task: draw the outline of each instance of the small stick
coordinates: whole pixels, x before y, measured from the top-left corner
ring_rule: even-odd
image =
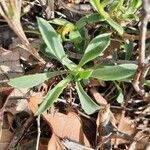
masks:
[[[40,115],[36,118],[37,122],[38,134],[37,138],[36,149],[37,150],[39,150],[39,145],[41,132],[40,127]]]

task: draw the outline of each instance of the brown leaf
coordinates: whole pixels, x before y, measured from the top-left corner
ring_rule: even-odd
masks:
[[[2,138],[0,140],[0,150],[6,150],[13,136],[13,134],[8,130],[10,129],[3,129],[2,132]]]
[[[138,141],[135,143],[136,150],[142,150],[146,149],[147,150],[146,148],[150,142],[150,137],[148,133],[147,134],[141,131],[142,132],[139,131],[135,136],[134,138]],[[135,142],[131,143],[134,144],[134,143]],[[131,145],[130,147],[132,148]]]
[[[16,50],[16,52],[6,51],[8,52],[3,52],[0,56],[0,80],[7,80],[8,78],[12,78],[17,77],[23,74],[23,72],[22,68],[20,64],[20,59],[19,61],[20,57],[19,54]]]
[[[5,106],[5,112],[9,112],[14,115],[15,115],[20,112],[25,111],[29,113],[28,106],[28,104],[27,99],[22,99],[24,98],[20,99],[17,98],[17,99],[14,97],[24,97],[27,93],[29,90],[30,89],[14,89],[7,98],[7,102]]]
[[[134,121],[129,118],[124,116],[124,113],[123,113],[121,114],[120,115],[120,119],[117,120],[118,124],[118,130],[129,135],[131,135],[135,132],[135,128],[133,122]]]
[[[20,58],[25,61],[29,61],[31,64],[35,61],[34,60],[31,56],[30,58],[31,54],[30,52],[25,50],[23,47],[24,42],[23,44],[22,44],[20,39],[18,38],[14,38],[12,42],[12,44],[10,44],[9,48],[14,52],[18,51],[20,55]],[[28,39],[30,43],[33,47],[37,49],[37,53],[39,51],[41,43],[39,39],[34,39],[30,38]]]
[[[113,130],[113,126],[109,123],[111,122],[110,117],[111,119],[110,110],[110,104],[107,104],[106,106],[99,111],[98,116],[96,123],[97,125],[97,130],[96,135],[97,137],[96,142],[99,146],[100,143],[102,143],[103,139],[107,137],[105,136],[108,136]],[[104,150],[106,145],[108,147],[111,148],[111,144],[110,142],[112,141],[107,142],[109,143],[103,144],[104,145],[100,148],[103,150]]]
[[[62,150],[63,148],[63,147],[60,140],[56,135],[56,134],[53,133],[49,141],[48,146],[48,150]]]
[[[134,134],[136,129],[135,128],[132,120],[126,117],[125,117],[124,113],[119,113],[116,115],[116,119],[118,123],[118,127],[117,127],[120,132],[121,130],[121,132],[129,135],[129,136],[133,134]],[[128,141],[124,139],[116,139],[115,143],[116,147],[117,145],[127,143]]]
[[[47,112],[43,112],[42,115],[45,120],[46,120],[50,127],[52,127],[53,131],[58,137],[63,138],[67,138],[75,141],[80,143],[81,144],[85,145],[90,147],[90,144],[83,131],[82,126],[82,122],[80,118],[76,113],[72,112],[68,113],[67,115],[62,113],[57,112],[54,114],[47,114]],[[35,113],[38,107],[38,106],[42,101],[41,94],[39,94],[39,95],[31,97],[29,102],[29,106],[32,112]]]
[[[106,130],[106,127],[107,125],[110,121],[110,106],[108,103],[106,106],[99,111],[97,121],[96,120],[97,128],[97,133],[99,133],[99,136],[104,136],[100,133],[102,133],[102,131]],[[102,138],[104,137],[99,137]]]

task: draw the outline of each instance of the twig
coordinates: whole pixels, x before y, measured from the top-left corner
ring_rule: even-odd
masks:
[[[148,0],[143,0],[143,8],[144,12],[141,25],[140,40],[139,57],[138,63],[138,67],[134,77],[133,82],[132,82],[134,87],[138,94],[144,97],[146,97],[146,99],[149,99],[150,97],[150,95],[147,94],[144,89],[144,83],[145,77],[148,71],[149,67],[149,63],[145,57],[145,49],[146,49],[145,45],[147,29],[147,25],[150,19],[150,4]]]
[[[139,35],[135,35],[126,33],[123,34],[123,39],[127,39],[132,41],[139,40],[140,40],[140,36]],[[149,39],[150,37],[150,32],[147,32],[146,37],[146,39]]]
[[[40,115],[36,118],[37,122],[38,134],[37,138],[36,149],[37,150],[39,150],[39,145],[41,132],[40,127]]]

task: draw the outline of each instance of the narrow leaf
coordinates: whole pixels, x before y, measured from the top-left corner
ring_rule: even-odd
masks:
[[[119,95],[117,97],[117,102],[119,103],[123,103],[124,97],[122,93],[123,92],[119,90]]]
[[[62,92],[65,87],[67,86],[70,81],[71,80],[69,76],[67,78],[59,82],[53,89],[49,91],[46,97],[43,102],[40,106],[35,114],[35,116],[38,116],[39,115],[51,106],[57,99]]]
[[[49,72],[37,74],[29,75],[27,75],[20,77],[12,79],[9,80],[8,84],[14,87],[19,88],[30,88],[34,86],[36,86],[42,83],[46,80],[53,77],[60,75],[65,73],[67,71],[57,71],[53,72]]]
[[[73,67],[69,64],[71,63],[69,62],[74,63],[70,61],[72,60],[69,61],[66,54],[65,53],[61,42],[60,41],[60,40],[57,34],[53,28],[48,22],[49,21],[47,21],[43,19],[38,17],[37,19],[38,23],[38,26],[41,33],[42,37],[48,48],[47,51],[49,50],[50,53],[58,59],[61,63],[70,68]],[[67,61],[64,60],[68,59],[67,60]]]
[[[77,30],[78,31],[74,31],[70,32],[69,37],[70,40],[74,43],[81,43],[83,39],[79,31]]]
[[[38,17],[37,19],[38,23],[38,26],[41,33],[42,37],[44,41],[48,47],[51,53],[52,51],[53,53],[58,59],[59,60],[61,60],[65,55],[65,53],[62,45],[59,39],[57,34],[53,28],[48,22],[49,21],[47,21],[43,19]]]
[[[133,64],[120,64],[122,65],[110,66],[105,66],[102,68],[101,68],[94,70],[91,76],[91,77],[96,78],[102,80],[108,81],[119,80],[125,79],[130,77],[133,76],[137,68],[137,65]]]
[[[142,0],[130,0],[129,6],[128,7],[128,11],[131,13],[136,13],[134,12],[138,10],[138,7],[139,9],[142,4]]]
[[[92,5],[97,11],[110,25],[121,35],[122,35],[124,31],[122,27],[110,17],[109,13],[108,13],[104,10],[104,6],[102,4],[99,0],[91,0],[90,2]]]
[[[121,88],[120,87],[116,82],[115,84],[117,89],[119,94],[118,93],[117,99],[116,99],[118,103],[123,103],[124,99],[123,93]]]
[[[14,8],[13,1],[9,0],[8,3],[8,13],[10,17],[13,17],[14,15]]]
[[[131,58],[134,46],[134,45],[133,41],[131,41],[127,40],[127,42],[126,40],[124,45],[125,53],[125,59],[128,60]]]
[[[49,21],[49,23],[55,24],[58,25],[63,26],[69,23],[72,23],[68,21],[68,20],[60,18],[54,18],[54,19]]]
[[[79,66],[83,66],[84,64],[97,57],[107,48],[110,42],[110,34],[108,33],[104,33],[106,34],[99,35],[94,38],[89,44],[86,49],[84,54],[79,64]]]
[[[83,17],[78,21],[76,22],[76,26],[78,30],[79,30],[88,24],[92,23],[101,22],[99,21],[104,21],[105,19],[97,13],[93,13],[88,15],[87,15]]]
[[[105,18],[108,23],[121,35],[124,33],[124,30],[121,25],[120,25],[112,19],[110,18]]]
[[[145,85],[150,87],[150,80],[145,80],[144,85],[145,83]]]
[[[89,69],[88,70],[84,70],[79,72],[79,74],[78,74],[80,79],[89,79],[93,71],[94,70]]]
[[[80,83],[81,82],[76,82],[76,87],[77,91],[81,104],[82,107],[85,112],[89,115],[89,114],[93,114],[95,112],[100,109],[100,106],[95,103],[87,94],[83,89]]]
[[[101,2],[101,4],[103,7],[104,8],[108,5],[114,2],[112,1],[114,0],[105,0]]]

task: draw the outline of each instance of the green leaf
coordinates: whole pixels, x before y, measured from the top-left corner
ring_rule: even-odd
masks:
[[[78,74],[80,79],[89,79],[93,71],[94,70],[89,69],[88,70],[84,70],[79,72],[79,74]]]
[[[49,50],[50,50],[50,54],[51,53],[61,61],[62,58],[65,57],[65,53],[62,45],[59,39],[57,34],[53,28],[48,22],[49,21],[47,21],[42,18],[37,17],[39,18],[37,18],[38,24],[38,26],[41,33],[43,39],[46,44],[47,45]]]
[[[117,102],[119,103],[123,103],[124,99],[124,97],[122,93],[122,89],[121,92],[119,89],[119,95],[117,97]]]
[[[91,76],[91,77],[96,78],[102,80],[108,81],[119,80],[125,79],[130,77],[133,76],[137,68],[137,65],[133,64],[120,64],[122,65],[110,66],[104,66],[104,68],[101,68],[94,70]]]
[[[65,19],[59,18],[55,18],[49,21],[49,23],[50,23],[63,26],[69,23],[73,25],[72,23]]]
[[[76,87],[77,91],[81,104],[82,107],[85,112],[89,115],[89,114],[93,114],[95,112],[100,109],[100,106],[95,103],[87,94],[83,89],[80,83],[81,82],[76,82]]]
[[[74,69],[72,68],[75,66],[76,66],[72,61],[68,59],[66,54],[65,53],[61,42],[60,41],[60,40],[57,34],[53,28],[48,22],[49,21],[44,20],[44,19],[37,17],[38,25],[40,31],[43,39],[46,44],[48,48],[47,51],[49,50],[49,52],[59,60],[62,64],[66,66],[70,69]],[[73,66],[72,63],[73,64],[75,65]]]
[[[129,11],[131,13],[136,13],[134,12],[138,10],[138,7],[139,9],[142,4],[142,0],[130,0],[130,1],[127,12]]]
[[[117,98],[117,102],[120,103],[122,103],[124,100],[124,98],[122,90],[118,84],[116,82],[115,84],[117,89],[119,94],[118,94]]]
[[[108,13],[104,10],[103,6],[99,0],[91,0],[90,2],[92,5],[98,12],[102,17],[104,17],[107,22],[121,35],[122,35],[124,31],[122,27],[110,17],[109,13]]]
[[[103,7],[104,8],[108,5],[114,2],[112,1],[114,0],[105,0],[101,2],[101,4]]]
[[[78,31],[74,31],[70,32],[69,37],[70,40],[74,43],[81,43],[82,41],[83,40],[81,35],[79,31],[77,30]]]
[[[121,36],[124,32],[124,29],[120,26],[122,25],[120,25],[112,19],[110,18],[106,18],[106,21],[118,32]]]
[[[8,0],[8,13],[10,17],[13,17],[14,15],[14,11],[15,7],[14,9],[15,6],[14,6],[12,1],[10,0]]]
[[[89,24],[93,23],[91,24],[98,22],[106,20],[105,19],[97,13],[94,13],[87,15],[83,17],[78,21],[76,22],[76,26],[78,30],[79,30],[88,24]]]
[[[98,12],[98,9],[96,0],[90,0],[90,3],[97,12]]]
[[[120,11],[123,6],[125,0],[119,0],[115,9],[116,12]]]
[[[120,2],[120,0],[116,0],[112,3],[111,4],[109,7],[109,13],[112,14],[117,11],[119,2]]]
[[[132,41],[127,40],[124,45],[125,53],[125,59],[128,60],[131,58],[133,50],[134,42]]]
[[[42,53],[46,56],[51,59],[56,59],[57,60],[56,56],[53,55],[51,51],[50,53],[50,49],[49,51],[48,47],[41,49]]]
[[[145,80],[144,85],[145,83],[145,85],[150,87],[150,80]]]
[[[38,116],[39,115],[51,106],[57,99],[62,92],[65,87],[67,86],[71,79],[69,76],[68,77],[58,83],[53,89],[49,91],[46,97],[38,109],[35,114],[35,116]]]
[[[67,57],[63,58],[63,60],[64,64],[63,62],[62,64],[66,65],[68,69],[73,70],[78,67],[77,66],[77,65],[68,58]]]
[[[42,83],[46,80],[53,77],[66,73],[66,71],[56,71],[54,72],[49,72],[37,74],[29,75],[27,75],[20,77],[12,79],[9,80],[8,84],[14,87],[19,88],[30,88],[34,86],[36,86]]]
[[[84,64],[97,57],[107,48],[110,42],[110,34],[108,33],[104,33],[106,34],[99,35],[97,36],[93,39],[92,40],[87,47],[83,56],[79,64],[79,66],[83,66]]]

